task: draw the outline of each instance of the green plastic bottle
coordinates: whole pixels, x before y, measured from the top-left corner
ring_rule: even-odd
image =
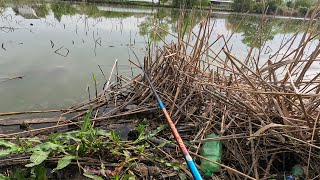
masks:
[[[297,179],[303,179],[304,174],[304,170],[302,166],[303,165],[297,164],[293,167],[292,166],[291,172],[293,176]]]
[[[222,150],[222,142],[220,141],[206,141],[203,146],[202,149],[201,156],[216,162],[221,162]],[[203,159],[201,159],[201,164],[200,166],[203,172],[205,172],[205,176],[210,176],[214,173],[220,170],[220,166],[218,165]],[[219,137],[219,136],[215,134],[211,134],[206,137],[208,138],[214,138]]]

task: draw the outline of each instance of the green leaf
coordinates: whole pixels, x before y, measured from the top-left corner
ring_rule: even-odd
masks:
[[[91,126],[90,117],[93,110],[93,108],[94,107],[90,106],[89,110],[88,110],[84,119],[84,123],[83,123],[81,128],[81,132],[83,132],[87,131],[90,127]]]
[[[165,141],[161,142],[158,146],[160,148],[164,147],[165,145],[170,143],[170,141]]]
[[[157,160],[161,163],[165,163],[166,161],[165,160],[161,158],[162,159]]]
[[[134,177],[136,176],[131,174],[127,174],[123,176],[122,179],[123,180],[135,180],[136,178]]]
[[[121,154],[118,150],[114,149],[111,149],[111,153],[114,155],[120,155]]]
[[[140,125],[139,124],[138,129],[139,136],[143,136],[145,132],[145,125]]]
[[[57,167],[52,170],[52,172],[56,172],[56,171],[64,168],[70,164],[72,160],[76,158],[76,157],[71,155],[67,155],[63,157],[64,158],[59,159],[57,166]]]
[[[0,140],[0,146],[2,146],[6,147],[6,149],[0,150],[0,157],[2,156],[6,156],[12,153],[14,153],[18,151],[19,151],[19,146],[15,144],[8,141]]]
[[[126,160],[130,158],[131,157],[131,153],[129,151],[125,150],[123,150],[123,154],[124,154]]]
[[[86,177],[90,178],[94,180],[103,180],[103,178],[99,176],[88,173],[86,173],[82,174]]]
[[[14,172],[13,177],[18,180],[24,180],[27,178],[25,177],[27,172],[24,170],[20,168],[17,168]],[[1,176],[0,178],[1,180]]]
[[[50,142],[46,142],[41,144],[40,144],[32,148],[30,148],[29,147],[28,152],[45,151],[50,151],[54,150],[55,151],[59,150],[64,152],[64,146],[60,145],[61,144],[57,144]]]
[[[185,174],[183,173],[179,173],[178,175],[180,179],[181,180],[187,180],[187,178]]]
[[[111,133],[105,130],[99,129],[97,127],[96,132],[97,130],[96,134],[100,136],[109,137],[111,136]]]
[[[145,150],[145,146],[143,145],[139,145],[141,146],[137,146],[137,149],[141,152],[143,152]]]
[[[176,171],[180,171],[180,167],[178,166],[173,166],[173,169]]]
[[[7,149],[5,150],[1,150],[0,153],[0,158],[2,156],[6,156],[12,153],[13,152],[15,152],[11,149]]]
[[[166,162],[165,161],[165,165],[169,167],[172,167],[173,166],[172,163]]]
[[[191,19],[191,14],[189,14],[186,19],[186,21],[183,27],[182,35],[182,39],[184,37],[188,27],[189,27],[189,26]]]
[[[41,164],[43,161],[47,159],[49,154],[50,154],[50,151],[46,151],[38,150],[39,151],[35,151],[31,156],[30,159],[32,163],[25,165],[27,167],[33,167],[33,166]]]
[[[112,130],[110,136],[111,134],[111,138],[117,145],[119,143],[120,139],[119,135],[116,134],[114,130]]]
[[[26,164],[25,167],[33,167],[37,165],[33,163],[28,163],[30,164]]]
[[[63,149],[63,146],[59,144],[56,144],[51,142],[47,142],[40,145],[40,146],[42,150],[47,151],[52,150],[56,150]]]
[[[166,125],[159,125],[161,126],[157,127],[157,129],[148,135],[148,138],[153,137],[163,130],[165,129]]]
[[[18,145],[15,144],[10,142],[11,141],[0,140],[0,146],[4,146],[10,148],[14,148]]]
[[[93,79],[96,84],[97,80],[95,73],[92,73]]]
[[[0,174],[0,180],[10,180],[10,178],[2,174]]]
[[[81,142],[81,139],[79,138],[77,138],[77,133],[80,133],[77,131],[71,131],[73,132],[61,133],[57,134],[56,136],[52,136],[52,139],[55,141],[70,142],[72,140],[76,142]]]
[[[41,165],[36,166],[34,170],[35,176],[36,176],[36,180],[47,180],[47,170],[44,166],[43,164],[39,164]]]
[[[29,141],[27,142],[40,143],[41,143],[40,139],[36,138],[31,138],[27,140]]]

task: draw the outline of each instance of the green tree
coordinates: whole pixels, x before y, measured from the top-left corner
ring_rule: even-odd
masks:
[[[242,38],[243,36],[242,42],[248,46],[251,47],[260,48],[266,41],[273,40],[274,36],[279,30],[277,27],[277,21],[272,20],[268,19],[263,22],[264,24],[260,37],[259,33],[260,23],[261,23],[259,17],[255,16],[247,16],[243,19],[236,15],[231,15],[226,19],[228,19],[228,23],[232,30],[233,31],[238,33],[242,33]],[[241,24],[238,23],[241,22]]]
[[[234,4],[233,2],[232,7],[235,11],[240,12],[247,12],[260,13],[264,12],[264,10],[267,6],[268,8],[268,13],[274,13],[283,2],[283,0],[264,0],[266,1],[260,0],[234,0]]]
[[[51,9],[54,14],[55,19],[56,19],[60,22],[63,15],[74,15],[80,12],[71,4],[73,3],[56,2],[58,3],[54,3],[51,5]]]
[[[311,8],[313,1],[311,0],[297,0],[293,3],[295,8],[296,9],[297,9],[301,15],[305,15],[310,8]]]
[[[46,4],[40,4],[33,7],[33,8],[35,11],[38,17],[45,18],[48,14],[49,16],[49,10]]]
[[[303,7],[310,8],[312,4],[313,1],[311,0],[295,0],[293,3],[295,8]]]
[[[281,4],[283,3],[282,0],[268,0],[267,2],[268,10],[269,14],[271,11],[272,13],[276,12],[276,11]]]
[[[209,5],[210,1],[208,0],[173,0],[173,5],[176,7],[180,7],[191,8],[197,6],[205,6]]]
[[[139,34],[143,36],[147,36],[153,41],[159,41],[167,36],[169,31],[169,23],[167,17],[166,19],[167,10],[163,9],[158,9],[158,11],[154,16],[150,16],[145,19],[139,26]]]
[[[255,2],[254,0],[234,0],[233,5],[232,3],[232,8],[237,12],[252,12],[253,8],[253,6]]]

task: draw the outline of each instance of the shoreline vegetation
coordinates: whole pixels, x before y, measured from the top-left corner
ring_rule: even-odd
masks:
[[[259,18],[258,25],[253,28],[251,39],[252,47],[248,47],[245,58],[238,57],[232,50],[232,44],[228,43],[234,34],[214,36],[210,12],[200,17],[196,16],[192,12],[182,11],[177,20],[177,33],[173,34],[155,22],[147,26],[152,30],[147,33],[146,53],[143,60],[143,67],[139,66],[135,57],[129,58],[132,68],[142,68],[148,73],[152,82],[168,110],[179,132],[199,168],[203,162],[217,165],[221,170],[206,178],[217,179],[284,179],[288,176],[300,179],[318,179],[320,175],[320,97],[319,72],[312,71],[313,65],[319,64],[320,51],[318,13],[320,2],[312,13],[310,21],[302,21],[303,35],[298,35],[300,29],[288,36],[283,36],[280,47],[269,52],[267,59],[263,58],[270,47],[266,47],[264,30],[271,27],[267,23],[266,13]],[[92,80],[95,84],[94,96],[83,102],[62,110],[4,113],[0,113],[1,121],[14,117],[33,114],[41,118],[50,117],[55,118],[56,122],[47,126],[35,128],[22,120],[20,125],[21,131],[0,134],[0,179],[9,180],[82,179],[88,178],[96,180],[109,179],[119,180],[148,179],[193,179],[167,125],[150,88],[143,74],[139,74],[131,78],[117,74],[118,65],[116,60],[109,75],[100,68],[104,78],[103,87],[98,89],[96,76],[93,74]],[[223,144],[221,162],[213,161],[203,156],[202,149],[206,141],[219,141]],[[160,36],[165,32],[174,38],[169,42],[165,42]],[[246,21],[240,21],[236,27],[247,26]],[[217,138],[205,138],[210,134],[217,134]],[[315,48],[310,49],[310,44],[316,44]],[[160,38],[163,45],[155,41]],[[222,48],[214,48],[217,43]]]
[[[200,0],[194,1],[186,0],[188,1],[180,0],[171,0],[173,1],[165,0],[161,0],[158,2],[146,2],[140,1],[120,0],[66,0],[64,1],[78,2],[101,3],[120,4],[141,6],[158,7],[177,8],[196,9],[209,10],[234,12],[235,13],[245,13],[260,14],[264,13],[264,9],[266,12],[266,14],[273,15],[281,16],[298,17],[309,17],[316,8],[316,0],[236,0],[232,3],[211,3],[207,0]]]

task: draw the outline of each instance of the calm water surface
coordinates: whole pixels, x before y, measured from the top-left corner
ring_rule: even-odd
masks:
[[[130,47],[142,58],[144,54],[146,43],[150,36],[155,43],[162,38],[169,42],[174,40],[167,32],[158,32],[161,37],[154,37],[154,31],[151,26],[156,23],[162,28],[171,33],[176,34],[176,24],[179,17],[179,11],[171,9],[142,8],[118,6],[78,4],[65,3],[31,4],[19,4],[7,3],[1,5],[0,32],[0,112],[15,111],[22,111],[65,108],[69,106],[80,102],[88,98],[88,86],[93,97],[94,84],[92,77],[94,72],[100,86],[105,82],[98,65],[103,69],[104,73],[108,76],[116,59],[118,60],[119,74],[129,77],[138,69],[131,69],[128,59],[135,60]],[[224,14],[214,14],[211,19],[211,24],[214,28],[212,40],[221,35],[229,36],[235,33],[228,43],[234,53],[240,58],[244,58],[249,48],[259,46],[255,42],[255,36],[258,26],[258,16],[248,16],[244,18],[240,16]],[[283,38],[289,38],[297,30],[302,20],[271,19],[267,21],[263,40],[268,50],[263,56],[267,57],[273,51],[279,47]],[[205,12],[197,11],[194,20],[198,23]],[[223,41],[216,43],[213,49],[220,51]],[[23,79],[9,79],[18,76],[23,76]],[[237,28],[240,20],[244,20],[242,25]],[[310,52],[314,46],[316,42],[308,48]],[[197,25],[191,27],[196,31]]]

